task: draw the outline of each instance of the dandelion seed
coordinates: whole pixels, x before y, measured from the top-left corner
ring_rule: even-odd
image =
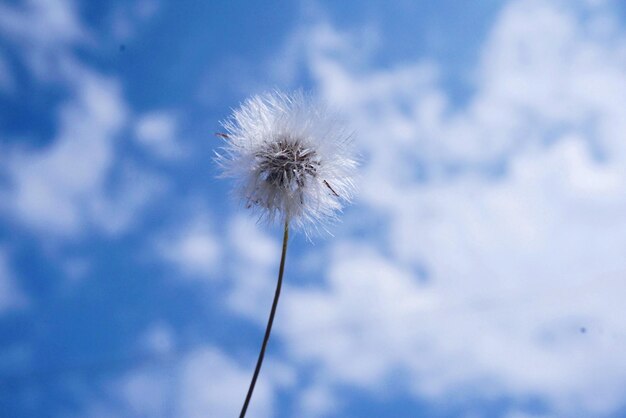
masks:
[[[353,174],[357,164],[351,154],[350,137],[340,119],[336,117],[322,104],[300,92],[289,95],[276,92],[250,98],[234,111],[232,117],[223,123],[226,133],[220,133],[226,144],[216,159],[223,170],[223,176],[235,179],[237,194],[243,199],[246,207],[255,208],[262,219],[271,222],[288,220],[291,225],[306,232],[324,227],[328,222],[336,219],[337,212],[352,199],[354,191]]]
[[[271,94],[253,97],[244,102],[223,125],[227,132],[215,134],[225,140],[226,144],[215,160],[223,169],[223,176],[235,178],[237,192],[244,201],[247,208],[256,208],[262,218],[270,222],[281,220],[284,225],[283,243],[277,285],[263,341],[253,376],[239,418],[244,418],[260,371],[275,315],[282,285],[290,225],[303,229],[307,234],[312,229],[324,228],[324,224],[335,219],[343,204],[349,202],[354,191],[352,176],[357,165],[350,151],[350,138],[341,122],[322,105],[300,92],[290,95],[276,92]]]

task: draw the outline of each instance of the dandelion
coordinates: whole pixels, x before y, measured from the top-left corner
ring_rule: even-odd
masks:
[[[217,134],[224,138],[226,144],[216,158],[223,171],[222,176],[235,179],[235,191],[248,207],[258,212],[260,218],[270,223],[279,222],[284,226],[283,244],[276,290],[264,338],[250,386],[240,416],[245,416],[263,360],[267,343],[269,339],[282,284],[289,231],[290,226],[304,231],[308,238],[312,231],[326,229],[329,222],[335,221],[344,204],[350,202],[354,191],[353,175],[357,165],[351,151],[351,138],[341,120],[332,114],[324,105],[301,92],[290,95],[279,92],[275,92],[247,99],[223,125],[227,133]]]
[[[354,186],[352,178],[356,163],[351,154],[350,136],[341,120],[335,116],[322,104],[300,92],[290,95],[277,92],[250,98],[223,124],[227,133],[221,134],[226,140],[226,145],[218,156],[217,161],[223,169],[223,176],[233,178],[236,183],[235,191],[249,208],[255,209],[263,219],[271,223],[288,221],[291,226],[303,230],[308,234],[314,230],[325,229],[326,224],[335,220],[344,203],[349,202],[353,194]]]

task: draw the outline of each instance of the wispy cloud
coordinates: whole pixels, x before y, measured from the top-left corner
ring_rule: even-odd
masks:
[[[118,156],[119,139],[133,117],[119,82],[115,77],[104,75],[76,57],[72,48],[78,43],[89,41],[89,37],[83,28],[72,2],[31,2],[19,7],[2,6],[0,27],[32,75],[44,83],[53,85],[68,96],[52,113],[57,113],[55,130],[49,148],[27,150],[19,146],[8,147],[3,163],[9,178],[8,185],[0,190],[3,197],[1,206],[15,218],[29,227],[59,236],[76,236],[90,228],[115,234],[127,229],[144,203],[159,193],[165,187],[161,179],[137,164],[122,161]]]
[[[13,74],[11,70],[9,62],[3,54],[3,51],[0,47],[0,92],[5,93],[9,93],[13,91],[15,87],[15,83]]]
[[[28,69],[39,81],[50,82],[63,77],[63,67],[72,56],[71,47],[91,43],[91,36],[79,19],[74,2],[63,0],[39,1],[31,0],[20,4],[12,6],[7,4],[0,5],[0,32],[26,64]]]
[[[183,156],[184,152],[178,139],[178,128],[179,122],[174,112],[160,111],[156,111],[140,116],[134,126],[135,135],[140,145],[145,148],[147,152],[163,160],[175,160],[179,159]]]
[[[156,250],[160,258],[166,261],[175,267],[177,271],[188,277],[215,280],[220,277],[216,274],[222,269],[221,262],[223,249],[217,236],[211,226],[212,222],[203,210],[203,214],[196,214],[194,218],[187,220],[185,224],[178,224],[175,229],[162,234],[156,241]]]
[[[29,303],[29,302],[23,291],[19,289],[17,280],[9,264],[9,260],[4,248],[0,247],[0,314],[10,310],[25,308]]]
[[[268,311],[267,302],[273,296],[273,285],[276,259],[280,252],[278,241],[259,229],[259,225],[255,225],[255,221],[248,217],[241,215],[233,216],[228,226],[227,237],[229,275],[232,281],[228,298],[229,307],[236,313],[246,316],[262,326],[265,320]]]
[[[626,118],[626,88],[623,83],[625,36],[613,19],[609,4],[565,5],[558,2],[514,1],[502,10],[485,43],[476,69],[474,91],[467,104],[453,106],[438,77],[438,63],[420,60],[383,70],[368,62],[368,71],[352,66],[351,35],[322,22],[296,34],[305,63],[322,96],[345,108],[356,126],[366,159],[361,207],[353,215],[377,213],[388,227],[354,243],[335,245],[324,289],[291,289],[285,299],[285,326],[281,329],[288,352],[298,362],[312,361],[324,370],[328,381],[377,390],[398,369],[409,375],[402,386],[419,396],[439,398],[453,393],[469,399],[493,396],[540,397],[561,417],[574,413],[603,414],[621,408],[626,371],[619,353],[626,329],[618,320],[620,307],[615,295],[623,294],[626,265],[619,253],[626,243],[624,144],[621,138]]]
[[[248,368],[243,367],[225,352],[213,346],[206,346],[168,357],[171,361],[162,362],[158,367],[145,366],[133,369],[109,385],[105,391],[89,401],[85,412],[90,416],[104,417],[141,415],[160,416],[167,414],[192,418],[231,416],[236,414],[241,406],[241,394],[247,386],[250,378]],[[250,416],[261,418],[275,416],[276,391],[277,387],[284,384],[284,378],[275,372],[258,384],[255,394],[255,407]],[[276,369],[280,369],[280,364],[270,364]]]
[[[242,57],[211,63],[197,91],[210,106],[223,100],[221,92],[256,90],[262,84],[292,85],[305,78],[321,96],[343,110],[356,129],[355,137],[363,157],[360,198],[336,228],[337,239],[305,247],[296,241],[290,250],[303,258],[287,264],[287,280],[277,319],[275,345],[255,393],[254,412],[261,417],[288,415],[307,417],[342,416],[353,400],[350,395],[409,397],[436,408],[444,401],[451,409],[502,399],[512,400],[502,413],[513,418],[530,416],[523,402],[538,399],[545,417],[609,416],[624,407],[626,324],[623,319],[626,231],[626,146],[622,138],[626,128],[626,35],[609,2],[509,1],[492,24],[475,63],[465,70],[468,97],[459,102],[449,91],[446,63],[428,57],[380,63],[377,48],[385,48],[384,25],[343,29],[321,13],[299,26],[270,59],[269,76]],[[0,35],[35,90],[50,85],[62,94],[50,110],[52,125],[42,146],[25,147],[10,138],[2,145],[0,199],[3,220],[37,239],[52,236],[85,242],[95,235],[119,236],[142,224],[152,204],[173,215],[152,220],[132,243],[144,247],[160,273],[199,280],[176,281],[176,286],[207,291],[207,300],[224,302],[209,307],[214,322],[249,320],[261,329],[268,313],[280,249],[278,241],[246,214],[213,216],[223,200],[210,190],[191,163],[180,170],[180,140],[183,110],[167,102],[134,109],[121,75],[110,75],[83,56],[98,40],[81,21],[74,2],[59,1],[0,5]],[[160,364],[134,366],[99,379],[93,392],[77,384],[85,409],[78,416],[223,416],[236,414],[250,379],[251,351],[220,345],[218,329],[210,329],[211,342],[180,350],[178,328],[205,326],[205,318],[165,327],[161,319],[136,339],[140,349],[155,352]],[[33,303],[20,285],[11,258],[0,250],[0,311],[8,312]],[[121,41],[140,35],[127,26],[158,13],[158,3],[139,1],[113,16],[112,38]],[[102,279],[89,254],[81,252],[59,263],[68,275],[90,275],[91,284]],[[135,283],[161,296],[161,276],[144,285],[139,272]],[[27,358],[28,342],[19,343],[8,358]],[[10,74],[3,84],[18,96],[20,86]],[[171,186],[178,174],[186,179],[180,190]],[[167,164],[167,180],[158,169]],[[146,325],[133,323],[127,333]]]

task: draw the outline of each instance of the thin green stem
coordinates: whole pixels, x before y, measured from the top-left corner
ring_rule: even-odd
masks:
[[[280,294],[282,285],[289,232],[288,221],[285,221],[283,243],[278,278],[274,298],[269,317],[263,341],[253,376],[240,414],[240,418],[244,418],[261,368],[265,353],[266,348],[270,335]]]

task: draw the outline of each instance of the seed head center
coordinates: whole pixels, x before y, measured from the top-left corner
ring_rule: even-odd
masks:
[[[265,181],[276,187],[292,191],[303,188],[310,177],[315,177],[319,163],[316,152],[313,150],[304,146],[300,140],[291,138],[280,138],[279,140],[273,141],[269,144],[265,150],[257,154],[261,178]]]

